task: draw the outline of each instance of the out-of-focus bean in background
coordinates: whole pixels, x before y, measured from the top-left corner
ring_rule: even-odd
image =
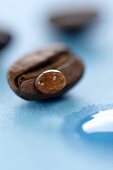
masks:
[[[78,121],[76,118],[78,111],[85,107],[86,112],[94,112],[95,109],[88,105],[101,105],[112,104],[113,100],[113,46],[113,0],[53,0],[42,0],[44,1],[36,0],[0,0],[0,27],[10,31],[12,35],[12,41],[5,49],[0,52],[0,131],[0,169],[3,170],[56,170],[79,170],[86,169],[88,170],[113,169],[113,160],[112,162],[113,152],[112,145],[102,148],[100,143],[99,147],[83,140],[76,130],[76,124],[83,119],[82,111],[80,112]],[[19,58],[28,53],[54,43],[56,42],[63,42],[68,44],[72,50],[82,58],[86,66],[86,70],[83,78],[79,84],[62,99],[56,101],[46,102],[30,102],[22,100],[13,93],[9,87],[7,81],[7,71],[11,64]],[[84,31],[71,36],[59,33],[49,24],[48,19],[53,12],[64,9],[77,9],[83,7],[91,7],[96,8],[99,12],[99,16],[96,22],[91,25]],[[74,120],[75,126],[71,125],[71,120]]]

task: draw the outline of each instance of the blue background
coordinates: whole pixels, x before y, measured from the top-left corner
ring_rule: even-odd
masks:
[[[104,169],[102,170],[113,169],[113,145],[107,145],[102,148],[101,144],[94,144],[90,141],[85,141],[76,130],[78,123],[82,121],[84,117],[95,112],[97,108],[99,109],[107,107],[112,107],[113,97],[113,0],[78,0],[53,0],[23,0],[0,0],[0,25],[11,30],[14,34],[14,38],[11,45],[5,50],[0,53],[0,170],[46,170],[86,170],[95,169],[97,170]],[[53,44],[56,42],[66,42],[72,49],[76,53],[83,59],[86,67],[85,75],[79,84],[75,87],[62,99],[48,102],[30,102],[22,100],[13,93],[9,87],[7,81],[7,71],[12,63],[25,54],[43,47]],[[90,6],[97,7],[100,12],[100,16],[97,21],[84,32],[80,34],[76,34],[71,37],[59,34],[48,25],[48,15],[56,10],[60,10],[63,8],[78,8],[82,6]]]

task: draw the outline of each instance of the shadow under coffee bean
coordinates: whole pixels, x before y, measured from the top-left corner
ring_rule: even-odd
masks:
[[[79,57],[71,53],[69,49],[66,46],[62,45],[58,45],[50,48],[44,49],[43,49],[28,55],[22,58],[14,64],[13,64],[8,73],[8,80],[9,84],[12,89],[16,94],[24,99],[28,100],[32,100],[47,99],[55,98],[64,94],[78,82],[82,76],[84,72],[84,66],[82,62],[79,58]]]

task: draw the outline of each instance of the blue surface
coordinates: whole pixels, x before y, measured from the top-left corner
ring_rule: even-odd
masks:
[[[101,145],[97,146],[90,142],[84,141],[76,130],[76,125],[84,119],[84,117],[95,112],[97,108],[112,108],[113,96],[113,26],[113,0],[107,0],[97,1],[93,0],[90,1],[86,0],[62,0],[64,1],[56,0],[52,1],[48,0],[41,1],[33,0],[16,0],[18,1],[10,0],[5,0],[0,2],[0,25],[7,27],[14,32],[14,40],[8,48],[0,53],[0,100],[0,169],[3,170],[48,170],[86,170],[94,169],[99,170],[101,169],[106,170],[113,170],[113,151],[112,146],[101,147]],[[49,102],[31,102],[25,101],[16,96],[11,90],[8,85],[6,77],[9,66],[18,58],[25,54],[40,48],[41,47],[45,47],[59,41],[62,42],[66,42],[72,49],[75,52],[84,60],[86,67],[86,72],[81,82],[74,88],[62,99]],[[64,3],[66,7],[77,7],[81,5],[88,5],[97,6],[100,12],[100,16],[97,22],[87,30],[81,34],[78,34],[71,37],[57,34],[48,24],[47,17],[52,11],[63,8]]]

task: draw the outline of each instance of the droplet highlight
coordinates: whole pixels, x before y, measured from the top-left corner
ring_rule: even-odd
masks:
[[[85,136],[87,139],[91,139],[102,142],[113,142],[113,110],[105,110],[103,111],[99,111],[99,112],[88,117],[81,123],[80,130],[81,134]]]

